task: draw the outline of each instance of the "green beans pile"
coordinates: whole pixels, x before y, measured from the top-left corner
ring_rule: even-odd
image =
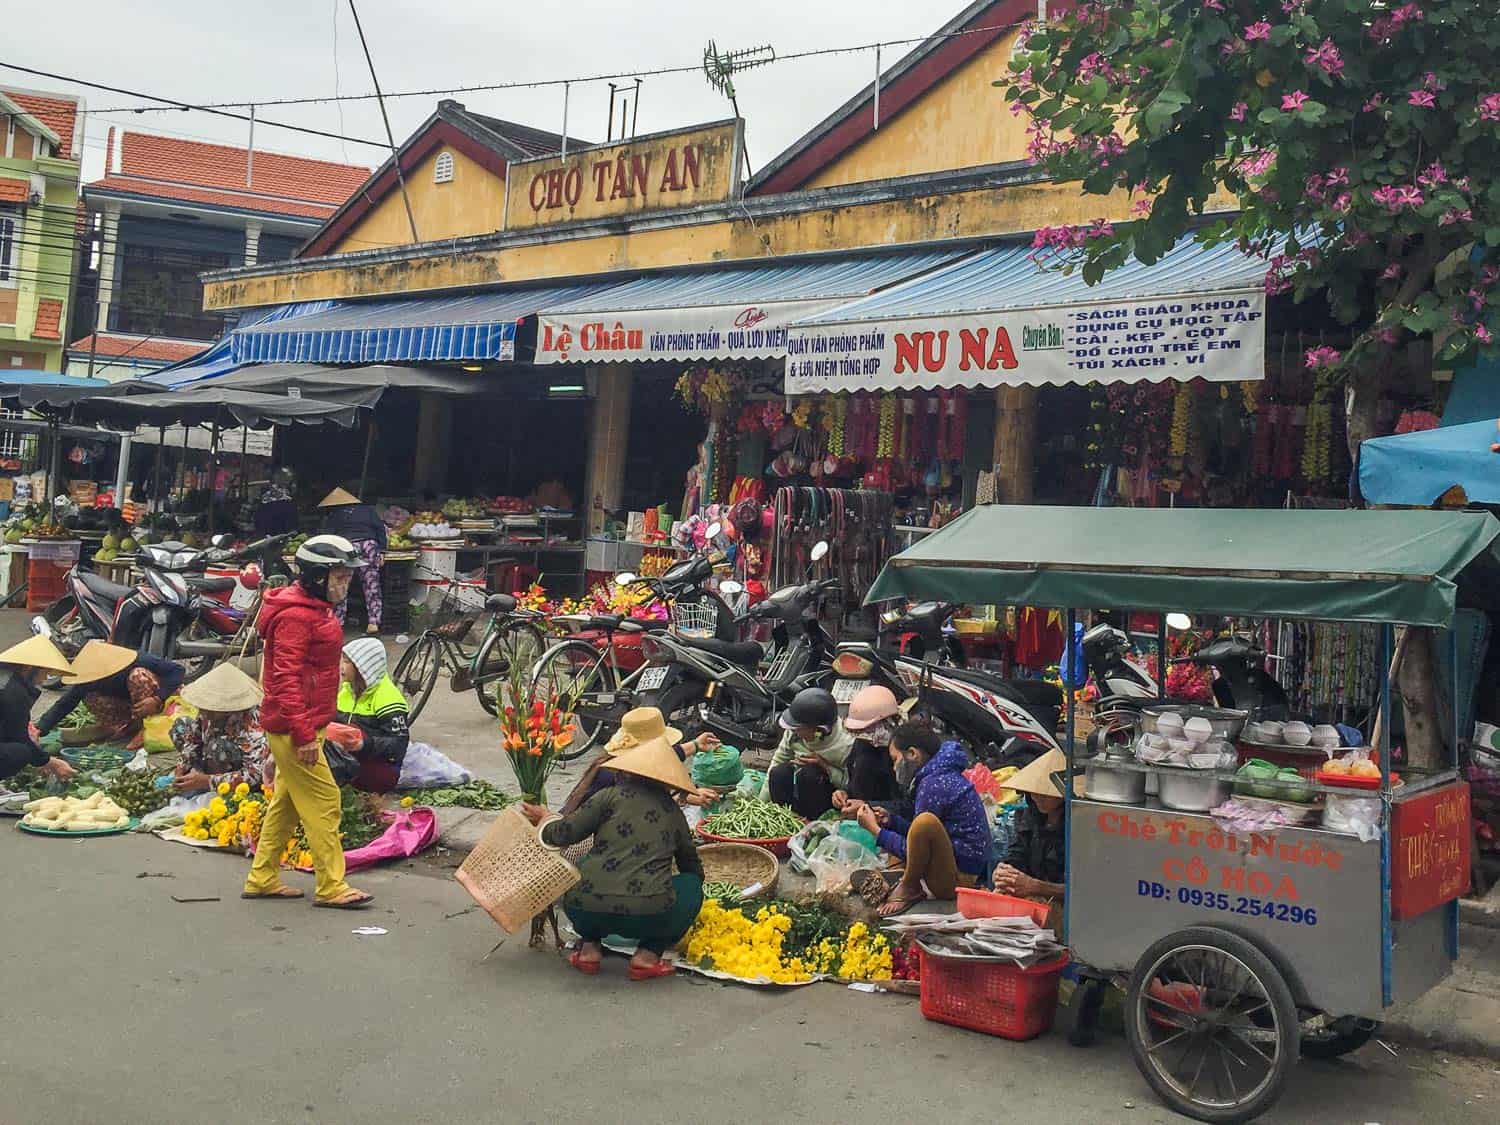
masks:
[[[802,828],[802,820],[787,807],[756,799],[745,799],[737,802],[731,809],[706,818],[702,823],[703,830],[714,835],[738,839],[770,839],[790,837]]]
[[[704,899],[722,899],[737,900],[742,897],[742,889],[736,882],[724,880],[710,880],[703,883],[702,891]]]

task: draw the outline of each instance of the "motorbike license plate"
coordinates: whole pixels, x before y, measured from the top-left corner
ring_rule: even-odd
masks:
[[[832,693],[836,702],[841,705],[847,704],[867,685],[866,681],[845,679],[835,681]]]
[[[661,688],[667,678],[669,667],[665,665],[647,667],[642,673],[637,686],[641,690],[646,691],[657,690]]]

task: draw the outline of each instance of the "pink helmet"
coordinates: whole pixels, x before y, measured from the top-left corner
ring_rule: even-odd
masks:
[[[844,725],[851,732],[863,731],[882,721],[895,717],[901,711],[898,702],[890,689],[880,685],[870,685],[859,691],[851,700]]]

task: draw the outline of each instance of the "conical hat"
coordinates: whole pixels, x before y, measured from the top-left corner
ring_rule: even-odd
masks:
[[[318,504],[319,508],[360,504],[361,500],[341,487],[336,487]]]
[[[1022,792],[1046,797],[1063,798],[1063,793],[1052,777],[1053,773],[1066,774],[1067,758],[1060,750],[1051,750],[1038,758],[1007,780],[1000,783],[1003,787]]]
[[[631,710],[622,717],[620,729],[610,738],[604,748],[606,753],[613,755],[663,737],[674,746],[682,741],[682,732],[676,728],[667,726],[659,707],[639,707]]]
[[[201,710],[220,712],[242,711],[258,706],[263,698],[263,691],[247,674],[231,663],[224,663],[217,666],[199,679],[181,689],[180,694],[184,701]]]
[[[692,792],[696,787],[688,770],[666,738],[659,738],[618,753],[608,760],[607,768],[618,773],[627,773],[653,780],[672,788]]]
[[[11,647],[0,653],[0,664],[33,667],[61,673],[72,672],[72,666],[63,654],[49,638],[37,634]]]
[[[91,640],[86,643],[73,663],[70,675],[63,676],[63,682],[70,685],[88,683],[108,678],[130,667],[138,659],[135,650],[97,640]]]

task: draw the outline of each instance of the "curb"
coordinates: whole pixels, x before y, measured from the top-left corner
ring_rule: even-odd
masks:
[[[1464,924],[1493,929],[1500,929],[1500,901],[1496,901],[1494,892],[1482,899],[1460,899],[1460,920]]]

